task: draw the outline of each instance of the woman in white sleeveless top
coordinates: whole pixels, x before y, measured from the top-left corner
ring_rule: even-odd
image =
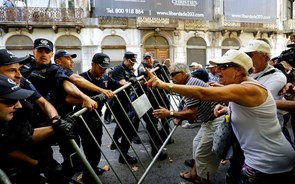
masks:
[[[220,83],[226,86],[218,87],[207,88],[195,86],[177,85],[170,83],[165,83],[149,72],[149,81],[147,82],[150,86],[175,92],[185,96],[210,101],[220,101],[229,102],[232,124],[234,133],[244,153],[245,158],[242,173],[244,183],[274,183],[278,181],[281,183],[294,183],[295,173],[295,151],[282,133],[276,114],[276,104],[270,92],[256,81],[247,76],[253,72],[253,64],[251,58],[241,51],[235,50],[229,50],[220,58],[210,61],[210,64],[217,65],[217,71],[220,78]],[[227,107],[219,105],[215,107],[215,115],[219,116],[230,110]]]

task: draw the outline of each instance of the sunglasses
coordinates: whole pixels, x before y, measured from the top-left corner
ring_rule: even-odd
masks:
[[[0,99],[0,103],[5,104],[5,105],[10,107],[16,104],[19,100],[7,99]]]
[[[226,70],[228,68],[238,66],[235,64],[217,64],[217,68],[221,70]]]
[[[171,78],[172,77],[174,77],[178,74],[183,72],[179,71],[178,72],[174,72],[170,73]]]
[[[246,54],[250,57],[252,58],[253,52],[247,52]]]

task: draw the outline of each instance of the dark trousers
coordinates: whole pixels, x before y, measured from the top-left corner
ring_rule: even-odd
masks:
[[[150,140],[150,143],[152,148],[152,152],[157,152],[158,148],[160,148],[163,143],[163,141],[160,136],[161,136],[159,131],[158,130],[157,126],[158,122],[158,119],[153,116],[152,113],[152,109],[151,109],[142,117],[146,124],[146,128],[148,132]]]
[[[130,123],[131,120],[129,119],[128,114],[126,115],[123,110],[118,104],[113,106],[113,110],[115,114],[115,116],[118,121],[119,125],[117,123],[113,136],[113,138],[117,143],[120,138],[121,138],[121,146],[120,148],[123,154],[127,154],[130,147],[130,142],[129,144],[128,140],[131,142],[132,137],[134,136],[134,132],[133,128]],[[123,135],[122,131],[123,130],[125,132],[126,136]],[[126,109],[128,109],[127,107]],[[121,127],[120,129],[120,125]]]
[[[82,121],[81,119],[77,124],[77,130],[79,135],[81,139],[81,143],[86,157],[88,161],[95,171],[101,159],[101,151],[94,141],[86,127]],[[96,114],[87,113],[83,115],[83,117],[96,140],[101,147],[102,141],[102,137],[103,133],[102,126],[102,122]]]

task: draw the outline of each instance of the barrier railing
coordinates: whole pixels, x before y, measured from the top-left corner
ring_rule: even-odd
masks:
[[[112,134],[114,130],[109,128],[109,125],[105,124],[103,118],[99,112],[95,111],[97,116],[101,122],[104,130],[104,140],[109,140],[113,142],[119,153],[127,164],[117,164],[118,160],[114,161],[114,157],[115,153],[109,149],[102,149],[98,142],[95,139],[82,116],[87,111],[85,108],[72,115],[78,117],[79,117],[87,128],[96,145],[101,151],[102,157],[102,161],[107,163],[110,167],[112,179],[116,178],[117,182],[122,183],[142,183],[157,160],[161,155],[176,129],[173,118],[167,118],[158,119],[152,116],[152,111],[160,106],[176,111],[179,99],[179,96],[171,94],[167,91],[156,89],[146,89],[144,83],[146,80],[144,76],[136,77],[136,81],[130,82],[114,91],[115,95],[112,100],[113,100],[116,106],[110,106],[106,101],[106,97],[102,94],[92,97],[100,103],[105,103],[106,107],[111,113],[118,127],[122,133],[122,138],[125,137],[130,145],[128,153],[132,153],[137,158],[138,162],[136,166],[128,164],[127,160],[124,155],[118,142],[114,139]],[[91,175],[96,183],[109,183],[102,177],[98,177],[90,165],[82,151],[74,140],[70,140],[70,141],[78,155],[81,159],[87,170]],[[150,70],[160,78],[169,80],[169,76],[166,72],[165,67],[160,65],[152,70]],[[141,144],[133,144],[129,134],[135,135],[136,134],[140,139]],[[120,173],[120,169],[126,169],[126,166],[130,173],[129,175],[124,174],[124,181],[122,181],[122,177]],[[142,128],[144,132],[139,133],[139,127]],[[127,120],[123,122],[122,120]]]

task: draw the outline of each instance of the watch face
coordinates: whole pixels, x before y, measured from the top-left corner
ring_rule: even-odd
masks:
[[[174,114],[174,112],[170,111],[170,116],[173,116]]]

